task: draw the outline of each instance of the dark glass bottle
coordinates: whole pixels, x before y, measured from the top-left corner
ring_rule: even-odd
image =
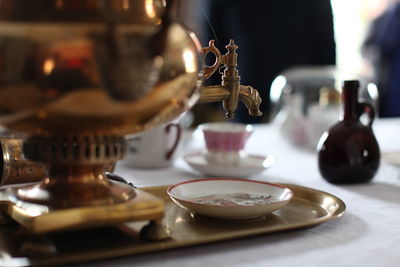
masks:
[[[339,184],[366,183],[370,181],[374,176],[379,168],[380,158],[380,149],[371,127],[375,116],[374,108],[369,104],[358,102],[359,81],[355,80],[344,81],[342,93],[342,101],[344,106],[344,110],[342,119],[330,128],[329,131],[322,136],[318,148],[318,163],[320,172],[323,178],[332,183]],[[360,122],[360,116],[365,113],[368,115],[369,120],[367,126]]]

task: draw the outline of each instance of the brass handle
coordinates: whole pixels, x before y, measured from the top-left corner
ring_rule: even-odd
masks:
[[[47,177],[47,170],[44,165],[37,162],[34,162],[25,158],[23,154],[23,140],[16,138],[0,138],[0,170],[2,170],[0,173],[0,185],[11,184],[15,184],[37,182]]]
[[[209,78],[219,67],[222,63],[222,60],[223,58],[220,52],[215,46],[214,44],[215,42],[214,40],[210,40],[209,42],[209,46],[208,47],[204,47],[202,48],[203,58],[203,68],[204,76],[205,78]],[[209,53],[213,53],[215,56],[215,60],[214,64],[210,66],[206,65],[205,61],[206,55]]]

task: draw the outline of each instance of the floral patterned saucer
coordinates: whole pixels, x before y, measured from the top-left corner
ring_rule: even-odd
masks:
[[[201,179],[184,182],[172,186],[168,188],[167,192],[173,201],[183,208],[187,209],[192,213],[196,213],[207,216],[225,219],[248,219],[262,216],[281,208],[289,202],[293,195],[292,191],[284,186],[260,181],[241,179],[217,178],[211,178],[209,179]]]

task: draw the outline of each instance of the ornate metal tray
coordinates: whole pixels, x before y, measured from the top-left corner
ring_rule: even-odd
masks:
[[[258,219],[234,221],[214,219],[200,216],[194,216],[171,201],[166,193],[167,186],[150,187],[141,189],[162,198],[166,205],[166,213],[163,223],[169,227],[172,232],[172,238],[165,241],[141,241],[138,235],[139,231],[145,223],[132,223],[119,226],[41,236],[27,236],[15,225],[8,225],[0,226],[0,266],[23,266],[64,264],[103,259],[114,257],[144,253],[221,241],[249,236],[309,227],[331,220],[340,216],[344,213],[346,207],[344,202],[335,196],[324,192],[296,185],[285,185],[294,191],[294,196],[288,205],[277,211]],[[42,244],[45,249],[43,254],[33,253],[27,253],[33,240],[33,244]]]

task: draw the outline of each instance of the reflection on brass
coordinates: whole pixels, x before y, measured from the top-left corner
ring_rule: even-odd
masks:
[[[26,241],[22,244],[21,249],[21,253],[32,257],[45,257],[52,256],[56,255],[57,252],[55,247],[52,241],[47,237],[43,235],[37,235],[33,236],[28,236],[26,237]]]
[[[259,109],[261,103],[261,99],[257,90],[256,90],[250,86],[246,86],[240,85],[240,77],[237,68],[237,56],[236,49],[239,47],[233,43],[235,42],[231,39],[229,44],[226,47],[228,51],[225,55],[221,55],[220,51],[214,46],[214,40],[211,40],[208,47],[203,48],[204,59],[208,53],[212,53],[215,55],[216,59],[215,63],[211,66],[204,66],[204,74],[207,79],[210,76],[224,64],[224,69],[222,77],[222,81],[221,85],[205,86],[201,87],[201,95],[200,102],[206,103],[207,102],[223,101],[223,105],[226,111],[226,118],[233,118],[238,104],[238,100],[241,100],[246,106],[249,111],[249,114],[253,116],[261,116],[262,114]]]
[[[3,242],[2,253],[10,258],[8,266],[51,265],[61,265],[138,254],[224,241],[240,238],[285,231],[294,230],[312,226],[332,220],[341,216],[345,210],[345,204],[338,198],[330,194],[309,188],[293,185],[287,185],[294,193],[294,197],[288,205],[279,210],[260,218],[248,220],[223,220],[194,215],[193,218],[188,211],[181,208],[171,201],[166,192],[167,186],[162,186],[140,189],[161,198],[166,204],[166,214],[162,222],[164,226],[171,230],[171,238],[167,240],[150,242],[146,240],[142,240],[138,235],[146,222],[137,222],[125,224],[120,232],[116,229],[95,229],[77,232],[59,233],[63,238],[52,235],[57,254],[47,257],[37,258],[22,254],[18,251],[13,250],[20,242],[15,235],[10,234],[10,229],[0,229],[0,238]],[[335,221],[330,227],[340,226],[340,221]],[[310,234],[305,231],[304,235]]]
[[[126,150],[123,135],[137,134],[169,122],[193,106],[199,98],[203,77],[200,57],[201,49],[195,36],[172,18],[174,1],[152,0],[73,0],[63,1],[41,0],[1,0],[0,5],[0,124],[15,132],[22,132],[27,138],[24,143],[24,151],[26,158],[46,165],[48,176],[37,184],[16,186],[2,189],[7,197],[5,209],[11,217],[33,232],[47,232],[79,227],[109,224],[125,221],[160,219],[163,207],[161,202],[153,199],[139,205],[137,191],[130,186],[109,181],[104,173],[110,165],[123,157]],[[252,115],[260,115],[258,108],[260,101],[257,91],[250,87],[240,85],[237,68],[237,46],[231,41],[226,55],[218,57],[218,65],[223,64],[225,68],[221,86],[209,88],[203,87],[204,101],[223,101],[229,118],[233,116],[238,100],[243,100]],[[142,205],[146,206],[145,212],[140,211]],[[215,47],[211,46],[210,51],[215,51]],[[109,210],[109,214],[104,214],[104,210]]]
[[[10,184],[15,184],[35,182],[39,181],[47,177],[47,171],[44,165],[40,163],[29,160],[24,157],[22,149],[22,139],[10,138],[0,138],[0,152],[2,156],[0,159],[0,176],[1,185]]]
[[[38,0],[27,3],[23,0],[5,0],[0,2],[0,63],[0,123],[11,129],[34,135],[51,135],[69,133],[93,132],[109,135],[134,134],[150,127],[148,123],[162,117],[158,124],[171,120],[192,106],[199,97],[200,48],[195,37],[176,21],[163,25],[163,1],[159,0],[115,0],[111,1],[83,0],[61,1],[68,4],[58,5],[59,1]],[[165,36],[163,49],[154,55],[152,42],[161,30]]]

